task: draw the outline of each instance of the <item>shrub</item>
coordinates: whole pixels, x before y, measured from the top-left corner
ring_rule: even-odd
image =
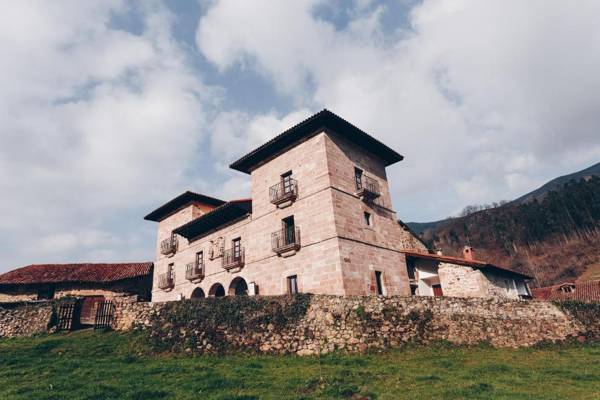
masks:
[[[177,352],[187,351],[198,352],[199,347],[220,353],[236,347],[241,347],[241,343],[232,343],[227,336],[239,337],[246,332],[260,333],[268,330],[279,332],[298,321],[305,315],[310,303],[310,295],[300,294],[293,296],[265,297],[250,297],[246,296],[200,299],[202,300],[188,300],[166,303],[155,313],[150,316],[150,327],[144,331],[143,338],[152,350],[160,352],[168,351]],[[253,342],[246,342],[244,347],[253,348]]]
[[[593,340],[595,341],[600,340],[600,303],[585,302],[569,300],[567,301],[558,301],[554,302],[557,306],[574,317],[584,325],[586,329],[585,335],[588,340]]]

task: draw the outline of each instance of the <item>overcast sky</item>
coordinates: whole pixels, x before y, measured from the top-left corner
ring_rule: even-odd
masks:
[[[600,1],[504,0],[393,1],[243,0],[219,1],[57,1],[3,1],[0,21],[0,272],[31,263],[59,262],[153,260],[156,224],[142,220],[145,214],[186,189],[228,199],[249,195],[249,176],[228,169],[229,162],[324,107],[334,111],[403,154],[406,160],[388,169],[396,211],[404,221],[428,221],[455,214],[466,205],[515,198],[557,176],[578,170],[600,161]]]

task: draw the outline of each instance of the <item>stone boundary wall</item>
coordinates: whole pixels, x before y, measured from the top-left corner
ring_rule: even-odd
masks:
[[[157,305],[151,310],[143,308],[144,321],[136,326],[144,330],[150,342],[163,349],[201,354],[238,350],[268,353],[308,355],[323,354],[336,350],[352,352],[363,352],[369,350],[381,350],[409,343],[425,343],[442,340],[457,344],[467,344],[488,343],[496,347],[512,347],[531,346],[543,341],[560,341],[581,336],[586,329],[579,321],[562,311],[552,303],[535,301],[495,300],[420,297],[354,297],[312,296],[306,313],[298,320],[279,328],[269,323],[256,325],[249,328],[247,322],[244,329],[238,329],[236,325],[223,325],[215,327],[216,332],[207,333],[198,329],[199,324],[175,324],[167,313],[161,313],[161,306]],[[251,316],[246,320],[251,321],[255,317]]]
[[[194,318],[181,317],[179,325],[172,323],[175,319],[167,312],[174,303],[157,303],[137,302],[135,297],[115,299],[115,314],[112,328],[118,331],[140,330],[154,343],[163,341],[174,350],[183,350],[197,354],[214,353],[222,350],[304,355],[323,354],[336,350],[363,352],[367,350],[380,350],[409,343],[425,343],[443,340],[457,344],[474,344],[485,342],[497,347],[511,347],[530,346],[543,341],[560,341],[584,335],[587,328],[578,320],[549,302],[421,297],[354,297],[320,296],[309,296],[308,307],[293,321],[278,325],[268,322],[253,324],[252,321],[264,321],[265,313],[255,306],[251,311],[239,310],[245,322],[239,325],[235,321],[212,327],[210,332],[200,330],[198,322],[203,316],[196,313]],[[52,301],[42,303],[0,304],[0,337],[29,336],[49,331],[52,318]],[[199,308],[203,302],[228,301],[233,309],[239,308],[235,297],[222,299],[184,300],[187,313]],[[271,302],[290,303],[290,296],[266,298]],[[204,303],[204,309],[210,309],[210,303]]]
[[[48,332],[52,320],[53,312],[53,302],[45,301],[42,302],[0,303],[0,337],[11,337],[30,336]]]

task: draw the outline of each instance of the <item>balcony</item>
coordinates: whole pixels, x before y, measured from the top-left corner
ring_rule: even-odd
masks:
[[[197,261],[186,264],[186,279],[192,282],[198,282],[203,280],[205,276],[204,264]]]
[[[174,288],[174,284],[175,280],[173,272],[168,272],[166,273],[160,274],[158,277],[158,285],[159,289],[163,290],[168,291]]]
[[[172,255],[176,253],[178,245],[178,241],[176,236],[174,234],[173,236],[162,241],[160,246],[161,254],[166,255]]]
[[[245,252],[244,248],[239,249],[241,250],[235,251],[235,249],[230,249],[223,252],[222,267],[226,270],[230,272],[235,272],[240,270],[243,268],[245,261]]]
[[[298,184],[296,180],[289,178],[287,181],[283,181],[271,187],[269,191],[270,193],[270,199],[271,203],[276,205],[279,208],[284,208],[292,204],[296,200],[298,193]]]
[[[289,257],[295,254],[299,250],[301,246],[301,242],[300,229],[296,227],[297,228],[289,228],[280,230],[272,233],[272,250],[279,255],[283,257]]]
[[[380,187],[378,181],[372,178],[363,175],[360,180],[356,180],[356,193],[361,199],[366,200],[372,200],[377,198],[381,196]]]

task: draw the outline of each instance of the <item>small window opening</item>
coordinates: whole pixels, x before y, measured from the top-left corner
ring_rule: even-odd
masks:
[[[297,294],[299,293],[298,286],[297,275],[295,275],[287,277],[287,280],[288,294]]]
[[[372,226],[372,215],[368,212],[364,212],[364,220],[366,225],[368,226]]]
[[[407,271],[409,279],[413,280],[416,279],[415,267],[415,263],[414,259],[410,258],[408,258],[406,262],[407,264]]]
[[[382,272],[380,271],[375,271],[377,295],[383,295],[383,289],[382,276]]]

